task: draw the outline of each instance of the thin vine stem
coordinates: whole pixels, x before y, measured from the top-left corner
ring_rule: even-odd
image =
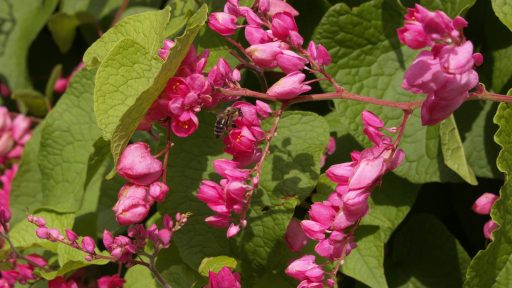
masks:
[[[245,202],[245,206],[241,215],[240,223],[245,223],[246,217],[250,207],[253,194],[258,189],[261,176],[261,172],[263,167],[263,164],[266,158],[270,153],[270,148],[271,142],[273,138],[277,134],[278,125],[282,117],[282,112],[286,109],[287,105],[286,103],[282,103],[279,109],[275,112],[275,116],[274,121],[267,135],[266,142],[261,158],[253,169],[255,173],[254,179],[255,177],[257,180],[255,184],[254,182],[252,188],[246,195]]]

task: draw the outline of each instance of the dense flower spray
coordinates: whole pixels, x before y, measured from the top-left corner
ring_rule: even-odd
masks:
[[[465,38],[462,31],[469,24],[461,16],[451,19],[442,11],[431,12],[417,3],[414,9],[409,9],[405,19],[404,27],[398,29],[398,35],[401,42],[413,49],[422,49],[429,46],[429,51],[422,51],[416,58],[413,63],[406,71],[402,87],[410,92],[428,94],[422,106],[422,124],[427,125],[433,125],[445,119],[455,111],[469,96],[468,91],[478,85],[479,76],[473,68],[482,64],[483,58],[480,53],[474,53],[473,43]]]
[[[364,127],[363,131],[373,144],[373,146],[362,151],[355,151],[351,153],[352,161],[331,166],[326,172],[329,179],[337,184],[335,191],[325,201],[313,203],[309,211],[309,220],[303,220],[300,224],[305,235],[310,239],[316,241],[315,252],[330,261],[342,261],[356,246],[353,233],[359,222],[368,212],[368,199],[374,187],[379,185],[381,179],[384,174],[397,168],[405,157],[402,150],[397,148],[391,138],[383,132],[396,133],[397,128],[385,128],[383,121],[374,114],[368,111],[363,111],[362,116]],[[329,286],[333,286],[332,280],[324,283],[324,272],[321,267],[315,263],[315,256],[307,255],[295,261],[287,268],[286,273],[297,280],[302,281],[299,287],[321,287],[325,284]],[[291,226],[286,236],[287,243],[292,243],[291,248],[296,251],[305,244],[301,233],[292,231],[298,229]]]

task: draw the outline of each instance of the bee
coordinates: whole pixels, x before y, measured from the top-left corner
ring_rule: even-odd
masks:
[[[233,121],[235,121],[238,117],[242,116],[242,113],[240,109],[235,107],[228,107],[221,113],[217,115],[217,119],[215,123],[214,132],[214,134],[216,138],[220,138],[223,134],[226,130],[226,132],[231,128],[234,126]]]

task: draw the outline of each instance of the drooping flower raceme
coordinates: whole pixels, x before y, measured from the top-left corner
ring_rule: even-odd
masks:
[[[406,71],[402,87],[413,93],[428,94],[422,106],[422,124],[427,125],[434,125],[450,116],[469,96],[469,91],[478,84],[479,78],[473,66],[482,65],[483,59],[481,54],[473,52],[474,48],[472,42],[465,39],[462,30],[468,24],[461,16],[451,19],[442,11],[431,12],[417,3],[414,9],[409,9],[405,19],[404,27],[397,30],[401,42],[413,49],[422,49],[430,46],[430,51],[423,51],[418,55],[413,63]]]
[[[224,267],[217,273],[210,271],[208,277],[209,283],[204,287],[209,288],[241,288],[240,279],[240,275],[237,273],[233,273],[228,267]]]
[[[343,260],[356,246],[354,240],[353,231],[362,217],[369,212],[368,199],[374,187],[379,184],[381,179],[384,174],[397,168],[405,157],[402,150],[398,149],[392,139],[384,133],[386,130],[392,133],[397,132],[394,128],[386,129],[382,120],[374,114],[368,111],[363,111],[362,116],[364,127],[363,131],[373,144],[373,146],[362,151],[355,151],[351,153],[352,160],[351,162],[334,165],[329,168],[326,173],[329,179],[337,184],[335,191],[325,201],[313,203],[308,213],[310,219],[301,221],[301,226],[306,236],[311,239],[318,242],[315,247],[315,252],[330,261]],[[291,275],[288,270],[294,270],[289,267],[286,273],[301,281],[317,282],[324,278],[309,279],[300,274]],[[310,262],[314,260],[314,255],[302,261],[292,263],[292,268],[301,263],[306,263],[305,267],[315,267]]]
[[[213,164],[216,171],[223,179],[218,183],[208,180],[203,181],[196,196],[199,200],[205,203],[216,214],[204,220],[210,225],[219,228],[224,228],[228,227],[227,234],[228,237],[233,237],[247,224],[245,219],[237,218],[247,209],[246,204],[246,194],[253,189],[255,179],[251,179],[251,172],[247,167],[259,161],[262,156],[262,152],[259,146],[265,138],[265,132],[261,127],[261,119],[269,117],[272,111],[268,105],[258,100],[255,105],[245,102],[236,102],[231,106],[241,111],[240,116],[233,121],[234,127],[228,131],[228,135],[224,138],[225,152],[233,156],[232,160],[223,159],[215,160]]]

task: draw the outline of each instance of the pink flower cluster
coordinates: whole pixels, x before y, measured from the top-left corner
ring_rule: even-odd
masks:
[[[209,19],[209,27],[222,36],[229,36],[234,34],[238,28],[243,27],[237,24],[239,18],[244,18],[247,23],[245,27],[245,37],[250,45],[244,52],[256,66],[262,69],[273,69],[279,67],[286,75],[267,90],[267,95],[279,100],[287,100],[292,99],[303,93],[308,92],[312,88],[304,81],[307,76],[300,71],[305,69],[305,65],[309,63],[312,67],[320,69],[331,62],[331,58],[325,47],[311,42],[306,52],[302,47],[304,40],[299,33],[295,18],[299,13],[291,6],[283,0],[259,0],[254,10],[248,7],[239,6],[238,0],[228,0],[222,12],[211,13]]]
[[[217,273],[210,271],[209,274],[209,283],[204,288],[241,288],[240,279],[240,275],[237,273],[233,273],[228,267],[224,267]]]
[[[285,271],[286,274],[295,279],[302,282],[296,287],[303,288],[324,288],[324,275],[325,273],[321,266],[315,263],[315,256],[311,255],[306,255],[294,261],[289,265]],[[335,282],[331,279],[327,279],[326,283],[328,287],[334,287]]]
[[[175,217],[176,224],[169,215],[164,215],[161,230],[154,224],[147,229],[141,224],[130,226],[128,230],[128,236],[121,235],[114,237],[110,231],[105,230],[103,234],[103,243],[106,249],[115,261],[122,263],[128,263],[138,251],[143,251],[147,243],[150,242],[153,248],[157,251],[163,248],[168,248],[174,232],[182,228],[188,220],[188,214],[177,213]],[[44,219],[40,217],[29,215],[27,220],[39,227],[35,230],[38,238],[48,240],[52,242],[59,242],[82,251],[86,253],[85,259],[89,261],[103,256],[97,254],[95,240],[89,236],[85,236],[81,238],[73,231],[67,228],[65,232],[66,236],[63,236],[58,229],[52,228],[48,228]]]
[[[162,202],[166,198],[169,188],[165,183],[158,181],[163,172],[163,167],[162,162],[151,155],[150,148],[146,143],[138,142],[127,146],[121,155],[117,168],[117,173],[132,183],[124,185],[120,190],[118,194],[118,200],[113,209],[116,215],[116,219],[120,225],[128,225],[142,222],[147,216],[151,207],[155,201]]]
[[[422,124],[427,125],[433,125],[449,117],[469,96],[469,90],[473,88],[478,84],[479,78],[473,66],[482,65],[483,59],[482,54],[473,52],[474,48],[472,42],[465,39],[462,30],[469,24],[461,17],[457,16],[453,20],[441,11],[432,12],[417,4],[414,9],[409,9],[405,19],[404,27],[397,30],[400,41],[412,49],[422,49],[430,46],[430,51],[423,51],[418,55],[413,63],[406,71],[402,87],[410,92],[428,94],[422,106]]]
[[[396,128],[386,129],[382,120],[374,114],[368,111],[363,111],[362,116],[364,127],[364,132],[374,145],[362,151],[355,151],[351,153],[352,161],[331,166],[326,173],[330,180],[337,184],[335,191],[330,195],[326,201],[313,203],[309,211],[309,220],[302,220],[301,225],[302,229],[307,237],[318,242],[314,249],[319,255],[332,261],[342,259],[349,254],[356,246],[353,235],[353,228],[369,211],[368,199],[374,187],[379,184],[381,179],[384,174],[397,168],[404,159],[404,152],[396,147],[391,138],[385,135],[385,130],[391,133],[397,132]],[[293,231],[287,234],[287,242],[292,243],[295,250],[299,250],[306,242],[302,240],[303,236],[299,233]],[[314,255],[293,264],[301,263],[308,267],[317,267],[310,264],[305,264],[314,260]],[[306,280],[287,272],[291,276],[300,280]],[[318,278],[307,280],[316,283]],[[295,237],[299,239],[289,239]]]
[[[225,60],[221,58],[208,74],[203,73],[209,54],[208,50],[203,51],[199,56],[193,46],[181,64],[176,75],[169,80],[165,88],[150,108],[145,117],[143,122],[139,125],[139,129],[145,130],[149,130],[152,122],[171,120],[170,128],[175,135],[179,137],[188,137],[197,130],[199,123],[198,119],[196,115],[203,107],[212,108],[221,101],[232,99],[216,91],[215,88],[230,87],[238,87],[238,82],[240,79],[240,74],[238,70],[233,70]],[[174,45],[172,41],[166,40],[163,47],[159,52],[160,57],[165,59],[169,56],[170,50]]]
[[[31,120],[22,114],[17,114],[16,116],[12,117],[6,107],[0,107],[0,164],[4,164],[11,159],[20,159],[24,146],[31,136]]]
[[[492,193],[488,192],[484,193],[476,200],[472,206],[472,210],[476,213],[480,215],[490,215],[491,210],[494,204],[499,198],[498,196]],[[498,228],[498,224],[491,219],[484,224],[483,231],[485,239],[493,240],[492,233]]]
[[[33,273],[35,268],[41,268],[47,266],[47,262],[44,258],[40,256],[35,254],[24,256],[27,263],[22,265],[16,258],[9,259],[9,264],[14,268],[9,270],[4,270],[0,272],[1,277],[0,280],[0,287],[4,287],[8,288],[15,287],[16,283],[22,284],[26,284],[30,281],[37,279],[36,275]]]
[[[270,116],[272,111],[269,105],[263,102],[257,100],[256,105],[244,102],[236,102],[231,106],[240,110],[241,112],[239,117],[233,121],[234,128],[230,130],[224,139],[225,147],[225,152],[233,156],[232,160],[223,159],[215,160],[213,164],[215,170],[223,179],[218,183],[208,180],[203,180],[196,196],[199,200],[207,204],[216,214],[204,220],[210,225],[219,228],[225,228],[229,226],[227,233],[228,238],[235,236],[247,223],[244,219],[233,218],[233,214],[241,216],[246,208],[246,194],[253,189],[253,185],[260,179],[251,179],[251,170],[244,168],[259,161],[262,156],[262,152],[259,146],[266,136],[261,127],[261,120]]]

